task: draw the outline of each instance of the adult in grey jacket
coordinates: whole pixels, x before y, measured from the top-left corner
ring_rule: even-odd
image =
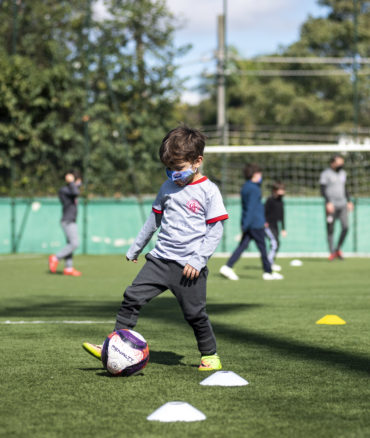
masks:
[[[67,243],[65,247],[63,248],[56,254],[49,256],[49,266],[50,272],[55,273],[59,262],[63,259],[65,260],[65,267],[63,271],[63,275],[80,276],[81,272],[77,271],[73,266],[73,254],[79,245],[78,231],[76,222],[78,209],[78,197],[80,193],[81,179],[77,172],[70,172],[65,175],[65,180],[66,184],[60,189],[58,194],[62,207],[62,212],[61,225],[65,235]]]
[[[320,178],[320,187],[321,193],[325,200],[326,212],[327,234],[330,254],[328,259],[332,261],[336,258],[342,259],[343,257],[341,249],[348,231],[348,211],[353,211],[353,205],[351,201],[347,186],[347,175],[344,169],[344,158],[339,154],[335,154],[330,161],[330,166],[321,173]],[[334,223],[339,218],[341,225],[341,233],[337,245],[334,247]]]

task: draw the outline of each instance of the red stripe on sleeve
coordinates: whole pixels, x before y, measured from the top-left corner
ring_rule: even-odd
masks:
[[[152,207],[152,211],[157,214],[162,214],[163,212],[154,208],[155,207]]]
[[[206,221],[206,224],[214,223],[220,221],[225,220],[229,218],[228,214],[224,214],[226,215],[223,215],[210,219]]]

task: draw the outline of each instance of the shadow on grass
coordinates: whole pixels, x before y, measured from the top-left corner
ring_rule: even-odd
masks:
[[[102,369],[102,367],[87,367],[83,368],[78,368],[78,370],[87,372],[92,371],[101,371]]]
[[[217,338],[221,338],[247,345],[257,345],[270,348],[273,351],[286,357],[288,356],[313,362],[318,362],[325,363],[331,366],[340,366],[348,370],[370,374],[370,358],[343,351],[339,351],[282,338],[274,335],[261,333],[225,324],[212,322]],[[165,319],[175,324],[183,323],[174,308],[176,303],[171,301],[172,311],[163,312],[161,308],[162,304],[158,301],[150,304],[151,307],[145,312],[148,319]],[[224,313],[223,309],[228,312],[233,311],[241,312],[256,307],[260,307],[260,305],[249,304],[211,304],[207,306],[209,314]]]
[[[185,357],[182,355],[180,355],[171,351],[160,351],[150,350],[150,362],[162,365],[171,366],[189,366],[180,361]],[[84,368],[79,368],[80,371],[85,371],[90,372],[97,371],[101,372],[101,375],[106,375],[111,376],[106,370],[102,370],[102,367],[86,367]]]
[[[189,366],[181,362],[184,356],[175,353],[171,351],[158,351],[150,350],[150,362],[162,365],[169,366]],[[95,372],[95,374],[101,377],[117,377],[112,375],[106,370],[102,369],[102,366],[98,367],[93,367],[77,368],[81,371],[88,372]],[[140,373],[131,377],[139,377],[143,375],[143,373]]]
[[[256,345],[267,347],[281,355],[304,359],[308,361],[325,363],[332,366],[340,366],[350,371],[358,371],[370,374],[370,358],[343,351],[338,351],[287,339],[274,335],[262,333],[220,323],[213,323],[217,337],[247,345]],[[0,312],[0,316],[8,319],[30,317],[35,318],[46,317],[50,318],[59,317],[70,319],[76,317],[80,319],[95,318],[114,318],[117,312],[119,303],[111,303],[104,301],[92,301],[65,300],[61,299],[39,303],[31,302],[25,303],[21,306],[14,306],[3,307]],[[141,313],[141,318],[166,321],[176,325],[183,325],[184,321],[176,299],[166,296],[157,298],[147,305]],[[261,304],[231,303],[213,303],[206,306],[209,314],[217,315],[238,313],[261,307]],[[165,357],[163,352],[156,352],[152,360],[176,362],[177,358]],[[39,299],[45,300],[45,296]]]
[[[268,334],[263,334],[252,331],[229,326],[224,324],[216,323],[213,326],[218,337],[222,337],[248,345],[251,344],[267,347],[276,352],[284,356],[288,356],[313,362],[318,362],[325,363],[332,366],[341,366],[351,371],[362,372],[370,375],[370,358],[365,357],[342,351],[333,350],[286,339]]]
[[[182,361],[180,360],[184,358],[184,356],[178,354],[170,351],[156,351],[150,350],[150,362],[163,365],[172,366],[178,366],[176,365],[187,366],[181,362]]]
[[[101,370],[95,374],[100,377],[111,378],[127,378],[129,377],[130,379],[137,378],[141,378],[145,376],[144,372],[140,372],[140,373],[129,376],[119,376],[110,374],[107,370]]]
[[[34,296],[32,300],[22,299],[22,306],[12,305],[12,301],[8,300],[9,304],[5,301],[2,302],[2,307],[0,310],[0,316],[8,319],[17,318],[56,318],[71,319],[76,318],[80,319],[99,318],[103,318],[114,319],[119,307],[120,303],[116,301],[112,302],[106,301],[68,300],[61,297],[54,297],[48,300],[45,296],[40,297]]]
[[[258,279],[258,280],[262,278],[263,271],[260,268],[260,274],[255,273],[257,272],[251,273],[238,273],[239,278],[242,280],[254,280]]]
[[[263,272],[263,269],[261,265],[244,265],[246,266],[242,266],[242,270],[247,270]]]
[[[12,319],[13,318],[29,318],[38,319],[42,318],[74,319],[82,320],[87,319],[114,319],[120,306],[120,301],[109,302],[105,301],[69,300],[58,297],[54,297],[47,302],[45,297],[33,297],[32,301],[22,300],[22,306],[13,305],[13,300],[3,301],[0,311],[0,318]],[[143,310],[146,315],[148,307],[150,317],[152,310],[156,312],[157,316],[167,319],[171,319],[171,315],[176,314],[175,320],[182,319],[180,308],[174,297],[163,296],[155,299],[146,306]],[[210,313],[216,314],[220,314],[249,309],[260,305],[237,303],[226,303],[224,304],[210,304],[206,307]]]
[[[306,257],[308,258],[299,259],[303,261],[303,263],[321,263],[325,264],[330,265],[334,263],[340,263],[344,261],[345,260],[338,260],[330,261],[328,260],[329,254],[328,252],[328,257],[314,258]]]

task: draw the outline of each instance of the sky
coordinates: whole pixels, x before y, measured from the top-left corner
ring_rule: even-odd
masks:
[[[325,14],[325,9],[317,4],[317,0],[167,0],[168,8],[173,12],[181,24],[175,34],[175,44],[179,46],[191,43],[193,48],[179,62],[179,75],[183,78],[188,78],[185,84],[186,90],[181,97],[184,102],[195,103],[199,101],[200,97],[196,89],[199,82],[200,73],[205,70],[213,73],[216,67],[214,59],[214,55],[217,45],[217,16],[223,13],[224,1],[226,5],[226,44],[237,48],[239,54],[245,58],[273,53],[281,46],[286,46],[296,41],[299,37],[300,27],[310,14],[315,17]]]
[[[174,38],[176,46],[192,45],[192,49],[178,61],[179,68],[178,73],[181,79],[187,78],[185,83],[186,89],[182,95],[182,101],[190,103],[197,103],[201,97],[197,91],[202,70],[213,74],[216,68],[215,57],[215,52],[217,45],[217,16],[222,14],[226,5],[226,45],[235,47],[241,56],[247,58],[275,53],[280,46],[286,46],[298,40],[301,25],[305,22],[309,15],[316,17],[325,14],[325,9],[317,4],[319,0],[166,0],[168,8],[175,16],[178,22],[178,27],[175,33]],[[94,9],[95,14],[101,18],[106,17],[106,11],[102,0],[95,0]]]

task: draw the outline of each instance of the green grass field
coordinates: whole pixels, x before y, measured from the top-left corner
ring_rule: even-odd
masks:
[[[81,347],[82,341],[101,342],[112,329],[124,289],[132,280],[140,267],[115,256],[77,256],[74,264],[84,272],[80,279],[48,274],[45,256],[0,256],[1,301],[0,318],[1,348],[1,378],[0,437],[213,437],[370,437],[370,316],[369,259],[351,259],[330,263],[325,260],[305,259],[303,267],[289,267],[289,260],[281,260],[285,281],[262,282],[259,259],[243,259],[235,266],[241,281],[231,282],[217,275],[223,259],[212,259],[209,265],[208,310],[216,335],[224,369],[234,371],[251,383],[243,387],[205,387],[198,384],[209,374],[198,372],[199,357],[192,331],[183,320],[176,301],[168,291],[144,307],[136,329],[147,339],[151,353],[150,362],[141,375],[128,378],[110,378],[97,360],[87,355]],[[147,421],[146,417],[164,403],[177,400],[186,401],[207,415],[206,421],[190,423],[160,423]],[[314,323],[326,314],[336,314],[348,323],[341,326],[322,326]],[[62,323],[66,321],[94,321],[90,324]],[[47,321],[37,324],[30,321]],[[11,324],[4,321],[25,323]]]

